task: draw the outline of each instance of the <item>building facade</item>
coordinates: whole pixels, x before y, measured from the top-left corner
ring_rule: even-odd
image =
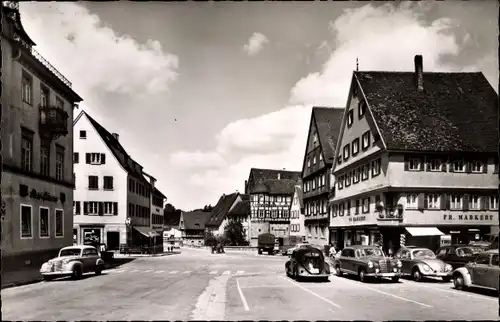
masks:
[[[497,95],[482,73],[423,73],[422,56],[415,56],[415,72],[400,73],[390,72],[354,72],[347,106],[344,113],[341,132],[336,151],[337,158],[332,168],[337,181],[336,194],[332,199],[331,230],[340,245],[381,243],[386,250],[396,251],[401,245],[408,244],[428,247],[434,249],[445,243],[467,243],[481,238],[488,233],[498,233],[498,178],[497,139],[498,99]]]
[[[323,247],[329,243],[329,201],[331,174],[331,167],[333,162],[336,143],[340,129],[341,120],[343,113],[342,109],[319,107],[313,107],[311,117],[308,137],[305,150],[302,173],[303,191],[303,199],[305,215],[304,223],[306,231],[305,235],[307,241],[311,244]]]
[[[144,178],[149,181],[152,188],[152,191],[150,195],[151,223],[151,227],[149,227],[158,233],[158,234],[162,235],[164,230],[164,221],[163,208],[165,203],[167,199],[165,195],[159,191],[155,185],[157,180],[152,176],[144,172],[143,173]]]
[[[1,119],[2,165],[2,216],[1,221],[2,265],[3,273],[39,266],[42,262],[55,255],[59,249],[72,243],[71,228],[73,224],[72,212],[73,190],[73,166],[71,160],[73,149],[73,134],[71,121],[76,104],[83,99],[72,90],[72,84],[34,49],[35,44],[23,29],[17,3],[12,2],[2,4],[2,93],[1,97],[2,107]]]
[[[210,212],[193,211],[191,212],[182,212],[180,217],[179,228],[181,232],[181,236],[183,244],[189,246],[204,246],[205,226],[210,218]]]
[[[277,238],[281,240],[289,236],[290,215],[289,211],[295,186],[300,178],[300,172],[280,170],[260,169],[251,168],[249,178],[245,183],[245,194],[249,194],[251,215],[250,222],[250,246],[257,246],[258,242],[258,236],[263,233],[272,233]]]
[[[73,228],[74,242],[78,244],[85,244],[93,240],[106,244],[109,249],[118,249],[122,245],[134,245],[149,244],[150,236],[162,236],[151,229],[151,193],[154,188],[143,176],[142,167],[130,157],[120,143],[118,134],[109,132],[87,113],[82,111],[74,121],[75,150],[73,154],[75,184],[74,201],[74,223]]]
[[[290,239],[296,242],[303,242],[307,241],[304,220],[305,219],[304,212],[303,200],[302,185],[295,185],[295,190],[290,207]]]
[[[238,222],[242,224],[244,236],[246,241],[250,243],[249,229],[250,215],[250,203],[249,196],[244,194],[240,194],[236,201],[234,202],[229,211],[227,217],[227,222],[233,221]]]
[[[209,219],[205,225],[205,229],[210,232],[215,236],[222,236],[224,233],[224,228],[228,221],[227,215],[230,209],[237,200],[241,199],[238,192],[226,195],[224,193],[219,200],[210,213]]]

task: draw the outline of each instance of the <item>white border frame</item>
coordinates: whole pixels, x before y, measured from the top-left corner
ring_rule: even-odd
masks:
[[[45,206],[39,206],[39,238],[42,239],[46,239],[50,238],[50,208]],[[48,221],[48,226],[47,228],[48,232],[48,236],[42,236],[41,233],[41,209],[45,209],[49,212],[47,213],[48,217],[47,219]]]
[[[55,238],[64,238],[64,209],[59,208],[55,208],[54,211],[54,234]],[[57,221],[56,219],[57,211],[61,211],[62,213],[62,235],[58,236],[57,233],[57,226],[56,228]]]
[[[33,206],[28,204],[22,204],[21,202],[20,207],[19,219],[20,225],[20,239],[26,240],[29,239],[33,239],[34,235],[33,228]],[[24,207],[28,207],[30,208],[31,222],[30,228],[31,232],[31,236],[29,237],[23,237],[22,234],[22,208]]]

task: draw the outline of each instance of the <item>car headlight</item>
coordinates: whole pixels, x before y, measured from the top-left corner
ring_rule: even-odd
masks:
[[[62,262],[63,265],[65,265],[69,263],[71,261],[68,259],[63,259]]]
[[[452,266],[450,264],[446,264],[445,267],[445,271],[448,272],[452,270]]]
[[[373,268],[373,266],[374,266],[372,261],[368,261],[368,266],[369,268]]]
[[[402,266],[402,262],[399,260],[398,259],[396,263],[397,267],[401,268]]]
[[[426,271],[431,271],[432,269],[427,264],[423,264],[425,265],[422,265],[423,270]]]

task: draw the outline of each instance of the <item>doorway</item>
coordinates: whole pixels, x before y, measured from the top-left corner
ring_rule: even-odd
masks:
[[[110,250],[118,250],[119,248],[119,236],[120,238],[119,232],[107,232],[107,248]]]

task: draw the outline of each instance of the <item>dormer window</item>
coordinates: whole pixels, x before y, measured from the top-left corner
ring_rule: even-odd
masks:
[[[347,123],[348,127],[352,126],[353,122],[353,118],[354,118],[353,114],[353,110],[349,110],[349,111],[347,115]]]
[[[471,172],[475,173],[479,173],[482,172],[483,168],[483,163],[480,161],[479,161],[475,160],[477,161],[472,161],[470,167],[471,165]]]
[[[323,157],[321,153],[320,153],[319,157],[319,161],[322,161],[323,159]]]
[[[442,164],[440,159],[431,159],[429,163],[430,171],[441,171],[441,168]]]
[[[364,100],[361,100],[358,105],[358,112],[359,118],[362,118],[364,115],[366,111],[366,104]]]
[[[464,160],[455,160],[452,164],[452,165],[454,172],[465,172],[465,165]]]
[[[359,152],[359,138],[357,138],[353,140],[351,146],[352,144],[352,156],[354,156],[358,154]]]
[[[316,155],[314,155],[313,158],[313,164],[316,164]]]
[[[337,158],[338,165],[340,165],[342,162],[342,155],[339,154]]]
[[[363,150],[367,149],[370,145],[370,131],[366,131],[362,136],[362,148]]]
[[[308,159],[307,162],[307,167],[309,168],[311,165],[310,159]]]
[[[349,144],[348,144],[344,146],[343,150],[343,154],[344,160],[347,160],[348,159],[350,155],[349,156],[350,152],[350,148]]]

